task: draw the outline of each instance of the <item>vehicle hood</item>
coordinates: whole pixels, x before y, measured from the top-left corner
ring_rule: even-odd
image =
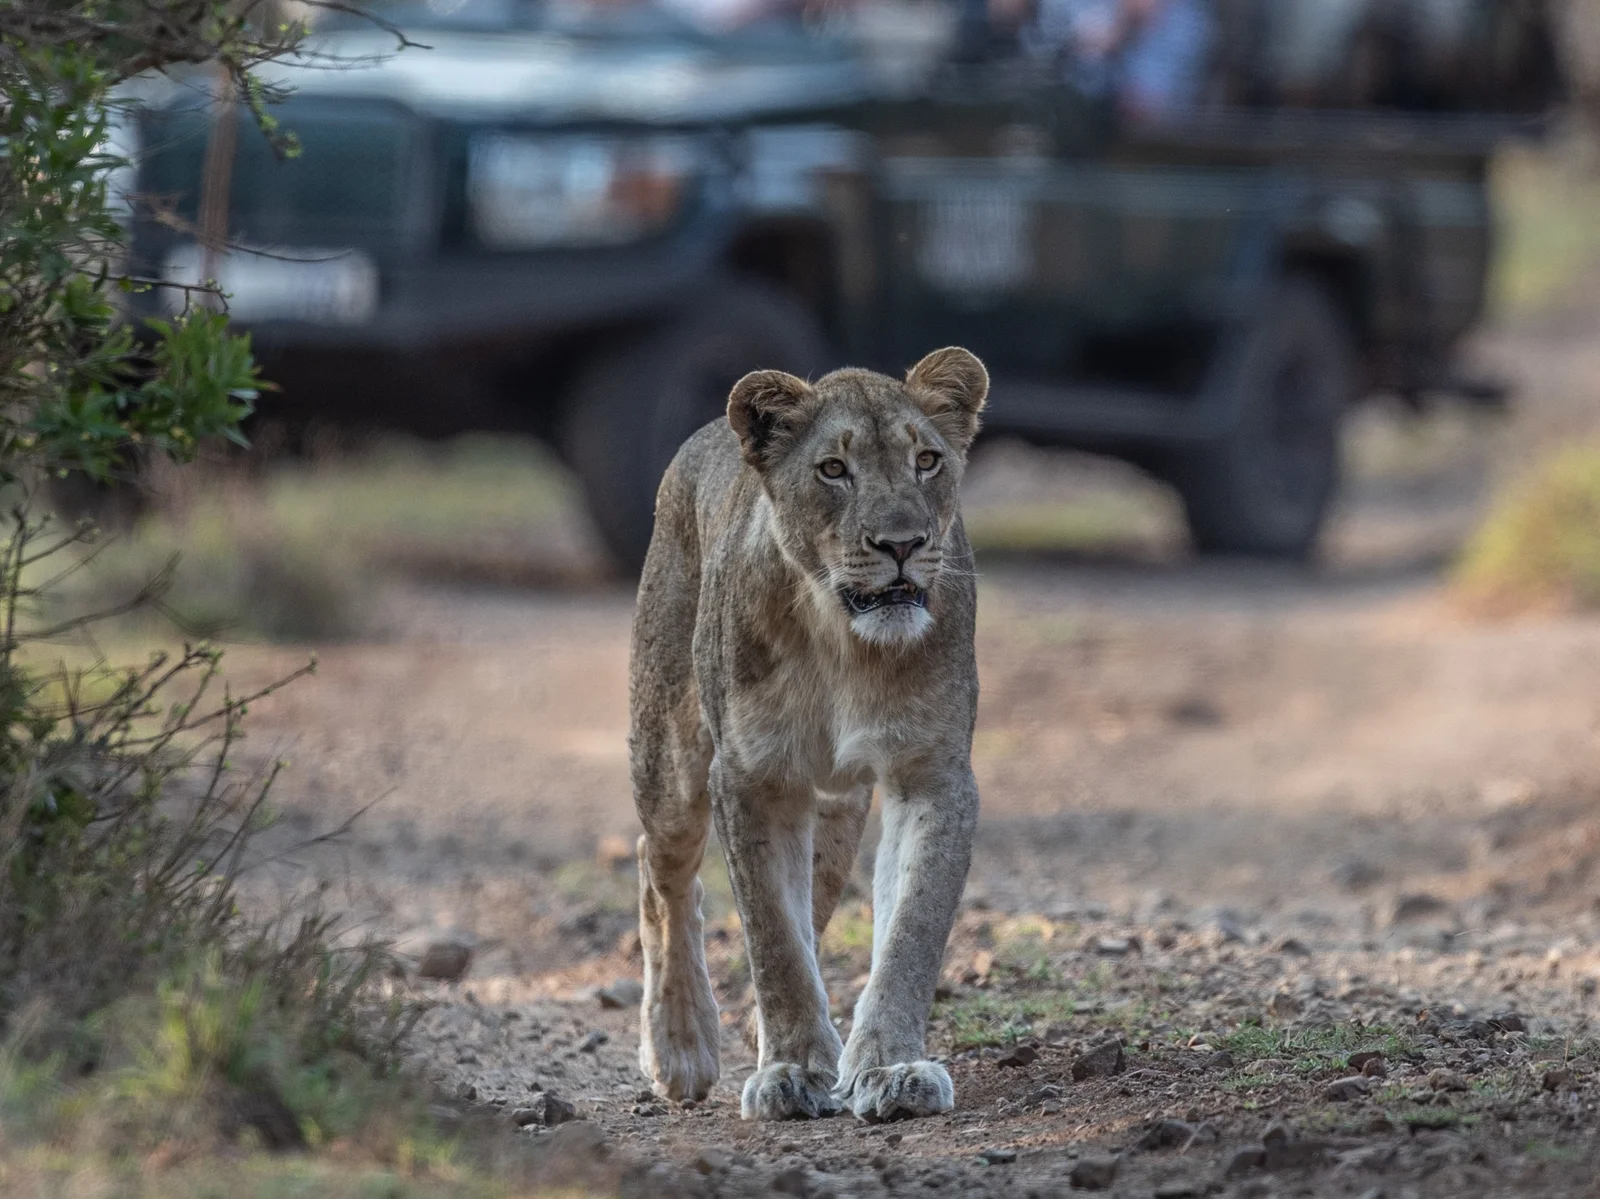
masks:
[[[681,123],[846,103],[867,94],[868,77],[857,60],[797,45],[795,54],[744,54],[718,46],[690,41],[610,42],[539,33],[470,33],[430,30],[415,37],[428,46],[397,49],[394,36],[373,30],[325,36],[309,41],[297,60],[265,64],[255,72],[265,83],[290,89],[298,96],[373,98],[397,101],[421,112],[442,116],[511,118],[540,122],[606,120]]]

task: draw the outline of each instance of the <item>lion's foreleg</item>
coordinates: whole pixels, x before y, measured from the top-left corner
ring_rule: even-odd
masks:
[[[874,873],[874,946],[870,980],[857,1005],[851,1037],[840,1061],[837,1095],[861,1118],[886,1119],[933,1114],[953,1106],[953,1089],[946,1069],[924,1058],[926,1028],[946,944],[969,866],[978,803],[977,788],[969,769],[962,767],[944,781],[921,780],[922,786],[891,786],[883,804],[883,831]]]
[[[757,1000],[758,1069],[745,1083],[740,1110],[745,1119],[777,1119],[825,1115],[838,1109],[831,1095],[841,1044],[829,1017],[828,1002],[814,954],[812,892],[814,805],[808,789],[734,777],[717,765],[712,770],[711,791],[719,836],[726,854]]]

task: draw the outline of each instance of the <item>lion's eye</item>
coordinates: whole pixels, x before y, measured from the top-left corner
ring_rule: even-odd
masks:
[[[836,480],[844,478],[847,473],[847,467],[844,461],[837,458],[826,458],[819,464],[818,471],[826,479]]]
[[[933,471],[938,465],[940,461],[939,454],[931,450],[924,450],[917,455],[916,464],[918,471],[925,473]]]

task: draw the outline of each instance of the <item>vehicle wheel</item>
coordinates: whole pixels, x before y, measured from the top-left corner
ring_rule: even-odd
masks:
[[[1340,421],[1359,391],[1357,351],[1349,325],[1322,284],[1308,278],[1293,278],[1281,284],[1246,337],[1233,424],[1222,438],[1178,457],[1168,474],[1182,495],[1194,541],[1203,552],[1304,558],[1312,551],[1338,482]]]
[[[579,378],[567,402],[561,449],[581,482],[598,529],[619,568],[635,574],[642,566],[652,533],[656,490],[668,464],[685,439],[707,422],[723,416],[731,386],[752,369],[777,368],[808,377],[826,362],[825,345],[808,312],[781,292],[753,282],[733,281],[715,286],[712,300],[629,343],[601,352]]]

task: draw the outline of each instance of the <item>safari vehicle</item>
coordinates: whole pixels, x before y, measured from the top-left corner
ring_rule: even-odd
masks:
[[[214,274],[282,390],[266,400],[270,417],[447,435],[471,429],[529,429],[555,445],[583,482],[597,524],[620,565],[637,568],[649,543],[655,485],[679,443],[721,410],[732,382],[756,366],[815,373],[845,362],[895,371],[937,345],[962,344],[983,357],[994,377],[987,432],[1123,456],[1174,484],[1202,550],[1295,556],[1311,551],[1337,482],[1340,418],[1368,393],[1489,395],[1458,372],[1454,350],[1483,310],[1493,227],[1485,176],[1492,147],[1549,103],[1537,44],[1476,70],[1503,111],[1451,111],[1435,97],[1320,95],[1292,81],[1272,94],[1243,53],[1220,57],[1208,99],[1176,120],[1131,123],[1048,61],[1023,58],[972,22],[924,20],[932,35],[853,42],[765,26],[736,34],[700,34],[655,10],[612,6],[584,16],[548,0],[437,0],[388,6],[383,15],[429,48],[396,49],[385,30],[349,22],[322,31],[316,49],[335,69],[292,71],[278,118],[303,144],[301,156],[279,162],[264,139],[242,132],[223,169],[231,250],[206,255],[193,236],[207,154],[219,126],[200,89],[177,82],[146,109],[140,192],[166,200],[166,218],[140,225],[135,246],[150,268],[179,283]],[[946,10],[903,2],[894,12],[926,18]]]

